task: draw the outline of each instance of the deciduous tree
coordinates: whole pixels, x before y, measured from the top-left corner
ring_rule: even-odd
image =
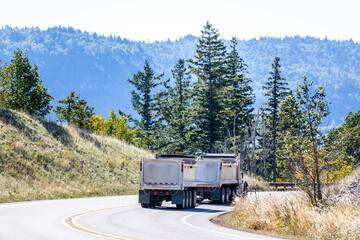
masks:
[[[323,87],[319,87],[312,90],[313,83],[304,76],[301,84],[296,89],[294,95],[290,95],[281,103],[281,110],[279,114],[281,123],[287,126],[284,130],[283,134],[284,140],[283,153],[282,157],[287,159],[289,164],[291,163],[295,173],[295,179],[302,184],[303,189],[307,192],[314,204],[318,203],[322,198],[321,183],[322,185],[322,176],[330,163],[326,159],[326,152],[323,148],[322,135],[320,128],[324,118],[329,114],[329,106],[325,99],[325,92]]]

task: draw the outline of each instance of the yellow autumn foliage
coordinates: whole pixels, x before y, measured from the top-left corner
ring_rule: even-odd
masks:
[[[147,149],[151,139],[147,138],[145,133],[144,133],[138,129],[130,127],[127,122],[128,122],[128,116],[125,115],[120,117],[116,114],[114,110],[110,110],[109,116],[106,120],[100,115],[95,115],[91,116],[89,126],[90,124],[91,129],[100,134],[105,135],[111,136],[128,143],[134,144],[135,146]]]
[[[104,117],[103,119],[102,115],[92,115],[90,119],[90,123],[89,124],[91,128],[92,129],[96,132],[100,134],[106,135],[106,131],[104,121]]]
[[[326,183],[331,183],[339,181],[343,179],[350,174],[350,173],[354,168],[353,164],[341,159],[330,159],[326,150],[322,149],[318,151],[318,153],[320,176],[321,182]],[[279,161],[279,166],[284,170],[279,176],[278,181],[301,181],[301,179],[306,179],[305,173],[308,177],[309,175],[311,179],[315,179],[315,164],[314,151],[310,147],[302,157],[302,161],[295,164],[290,161]],[[303,170],[306,169],[306,172]]]

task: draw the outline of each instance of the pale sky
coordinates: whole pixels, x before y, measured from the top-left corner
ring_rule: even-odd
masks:
[[[311,36],[323,38],[326,36],[330,39],[343,40],[352,39],[360,43],[360,0],[247,0],[132,0],[0,0],[0,27],[7,25],[15,27],[37,26],[43,29],[54,26],[71,26],[76,29],[103,34],[107,36],[111,34],[132,40],[142,40],[149,41],[175,39],[190,34],[199,36],[204,24],[209,20],[215,28],[219,29],[220,37],[226,39],[235,36],[242,40],[267,36],[281,37],[298,35],[303,36]]]

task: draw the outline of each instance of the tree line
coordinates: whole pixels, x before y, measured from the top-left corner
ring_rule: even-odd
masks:
[[[173,80],[171,85],[169,79],[162,81],[163,74],[155,75],[147,60],[143,68],[134,74],[133,78],[127,80],[136,88],[131,92],[133,106],[140,116],[140,121],[135,124],[146,133],[148,137],[154,140],[150,149],[161,152],[181,152],[185,153],[231,151],[236,151],[236,145],[234,141],[243,133],[245,127],[249,125],[252,115],[255,98],[251,85],[251,80],[248,76],[247,66],[236,50],[237,40],[232,37],[229,53],[219,36],[218,30],[214,28],[207,22],[197,45],[197,49],[194,57],[188,60],[180,59],[171,71]]]
[[[134,124],[145,133],[147,138],[151,139],[149,147],[156,152],[173,153],[183,153],[220,152],[240,154],[243,171],[262,176],[267,180],[278,181],[293,181],[303,188],[315,205],[322,200],[322,183],[336,181],[347,175],[358,163],[356,144],[360,137],[356,133],[348,144],[344,137],[342,144],[349,145],[346,151],[341,151],[342,155],[332,145],[345,130],[350,135],[354,129],[347,131],[345,126],[335,129],[326,134],[321,130],[324,120],[330,113],[324,86],[316,86],[304,75],[301,83],[293,90],[289,90],[287,80],[282,77],[280,58],[276,57],[271,65],[272,69],[263,87],[266,102],[255,112],[253,105],[255,99],[246,63],[239,55],[236,48],[237,40],[233,37],[228,48],[219,37],[218,31],[208,21],[203,29],[193,58],[186,60],[180,58],[172,70],[173,81],[162,80],[163,74],[155,75],[148,61],[129,81],[134,87],[132,94],[132,102],[141,119]],[[357,118],[351,112],[347,118],[353,125]]]
[[[302,186],[315,204],[322,199],[321,183],[336,181],[343,177],[359,164],[360,158],[358,146],[360,139],[359,129],[360,123],[359,113],[349,113],[343,125],[324,134],[321,129],[324,118],[330,114],[324,87],[314,87],[313,82],[304,76],[301,83],[292,91],[287,87],[287,80],[282,77],[280,59],[276,57],[271,65],[272,69],[263,87],[267,101],[256,112],[253,106],[255,100],[247,65],[237,50],[237,38],[232,38],[228,48],[220,38],[218,31],[207,21],[202,31],[192,59],[180,59],[171,71],[173,80],[163,78],[163,74],[155,74],[147,59],[142,69],[138,70],[128,82],[133,85],[131,103],[139,116],[139,120],[118,110],[110,112],[107,119],[95,114],[93,108],[87,105],[86,100],[72,92],[64,99],[58,101],[58,105],[52,110],[56,113],[59,122],[66,122],[81,129],[115,137],[137,146],[147,148],[155,152],[198,154],[206,152],[240,153],[243,171],[261,176],[268,180],[279,181],[293,181]],[[10,64],[0,65],[0,107],[24,111],[44,118],[52,109],[50,103],[53,99],[42,84],[41,78],[37,72],[37,65],[31,66],[27,54],[17,49]]]

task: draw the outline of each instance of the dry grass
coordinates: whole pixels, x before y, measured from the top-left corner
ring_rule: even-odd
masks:
[[[352,205],[334,206],[318,208],[313,207],[304,193],[300,192],[295,193],[277,194],[273,194],[266,196],[252,198],[248,197],[237,202],[235,207],[234,212],[223,216],[220,220],[223,225],[234,228],[246,230],[267,232],[276,235],[298,239],[360,239],[360,209],[356,206]]]
[[[150,157],[152,153],[127,144],[116,139],[82,131],[68,126],[60,126],[55,123],[37,119],[22,113],[8,110],[0,109],[0,202],[7,202],[28,200],[62,198],[130,194],[136,193],[138,182],[138,162],[140,158]]]
[[[270,189],[270,185],[264,180],[260,177],[250,174],[248,175],[244,175],[244,179],[249,183],[248,188],[251,192],[253,190],[256,191],[269,191]]]

